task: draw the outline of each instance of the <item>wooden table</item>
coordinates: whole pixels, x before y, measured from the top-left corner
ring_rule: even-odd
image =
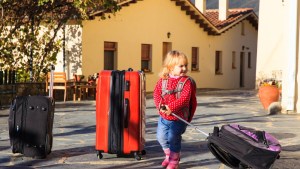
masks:
[[[89,91],[92,90],[93,98],[94,100],[96,97],[96,84],[90,84],[86,81],[75,81],[72,79],[68,81],[70,87],[72,88],[73,92],[73,101],[79,101],[84,98],[87,98],[89,95]]]
[[[93,99],[96,99],[96,85],[92,85],[86,84],[88,85],[80,85],[78,86],[79,92],[79,96],[78,100],[80,101],[82,96],[82,98],[87,98],[89,95],[89,89],[93,90],[92,91],[93,97]]]

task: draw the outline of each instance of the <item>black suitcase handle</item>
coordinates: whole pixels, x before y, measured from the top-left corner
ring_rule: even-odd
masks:
[[[124,103],[124,128],[128,128],[129,118],[128,120],[129,116],[129,99],[127,98],[125,98]]]

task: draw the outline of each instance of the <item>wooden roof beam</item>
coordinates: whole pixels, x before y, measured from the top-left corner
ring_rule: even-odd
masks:
[[[176,5],[178,6],[182,6],[181,7],[185,5],[186,4],[182,1],[176,1]]]
[[[195,15],[195,12],[191,10],[187,10],[186,13],[188,15],[192,15],[190,16]]]
[[[190,17],[190,18],[195,20],[196,21],[200,19],[199,16],[199,15],[192,14]]]

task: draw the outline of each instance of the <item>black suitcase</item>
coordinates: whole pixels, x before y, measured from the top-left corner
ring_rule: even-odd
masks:
[[[186,121],[177,115],[172,113],[172,115],[176,117],[190,126],[194,127],[198,131],[206,136],[208,141],[207,144],[209,149],[214,156],[221,162],[227,166],[234,169],[268,169],[272,167],[276,159],[280,158],[281,146],[278,140],[273,136],[270,133],[252,128],[242,126],[238,124],[229,124],[221,126],[221,128],[215,126],[213,132],[208,134],[202,131],[197,127]]]
[[[10,109],[8,122],[9,128],[9,134],[11,147],[13,153],[20,153],[27,157],[40,158],[45,158],[51,152],[53,141],[53,132],[52,134],[53,127],[55,106],[55,102],[53,98],[53,81],[54,67],[52,64],[51,68],[51,72],[50,85],[49,96],[17,96],[12,102]]]
[[[213,155],[220,161],[231,168],[243,168],[264,169],[268,169],[272,167],[276,159],[280,157],[279,155],[281,151],[281,146],[277,139],[269,133],[251,128],[242,126],[237,124],[228,124],[221,127],[222,128],[215,127],[213,132],[208,137],[208,146]]]
[[[36,158],[45,158],[51,152],[53,140],[53,134],[52,134],[54,115],[54,109],[55,105],[52,97],[44,96],[17,96],[13,101],[10,110],[8,124],[9,122],[9,134],[12,151],[14,153],[19,153],[24,154],[24,156]]]

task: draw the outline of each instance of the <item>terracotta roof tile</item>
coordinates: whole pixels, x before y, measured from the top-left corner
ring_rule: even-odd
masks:
[[[229,14],[227,20],[224,20],[222,21],[218,19],[219,15],[219,13],[217,9],[207,9],[204,15],[216,28],[220,30],[220,29],[224,28],[229,25],[233,23],[244,16],[248,14],[253,12],[253,9],[251,8],[236,8],[234,9],[229,9]]]

